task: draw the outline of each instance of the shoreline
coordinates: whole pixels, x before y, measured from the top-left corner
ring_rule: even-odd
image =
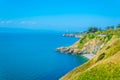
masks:
[[[61,48],[57,48],[56,51],[64,54],[68,54],[75,55],[82,56],[90,60],[91,59],[95,56],[97,55],[93,54],[87,53],[82,52],[84,53],[77,51],[75,51],[75,50],[68,47],[59,47]]]
[[[76,49],[76,46],[78,42],[77,42],[71,46],[66,46],[68,47],[63,46],[56,49],[57,52],[68,54],[74,55],[78,55],[79,57],[79,55],[84,57],[90,60],[91,59],[95,56],[96,56],[96,55],[89,52],[90,51],[84,51],[86,50],[81,51],[78,49]],[[64,34],[61,36],[65,37],[69,37],[80,38],[84,35],[82,34],[76,34],[72,33],[70,34],[69,32],[68,34]]]
[[[80,55],[90,60],[91,59],[95,56],[97,55],[94,54],[82,54]]]
[[[82,34],[77,34],[73,33],[69,33],[67,34],[62,34],[63,37],[69,37],[80,38],[84,35]]]

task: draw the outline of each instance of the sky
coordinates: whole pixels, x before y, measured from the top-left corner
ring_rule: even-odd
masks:
[[[110,25],[118,25],[116,24],[120,23],[120,0],[0,0],[0,27],[3,28],[20,28],[33,29],[37,29],[41,30],[43,29],[50,30],[54,30],[73,31],[80,31],[81,29],[85,29],[88,27],[93,26],[104,27]]]

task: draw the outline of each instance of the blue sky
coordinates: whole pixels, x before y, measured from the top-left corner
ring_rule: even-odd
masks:
[[[0,27],[4,27],[19,28],[38,29],[42,29],[61,30],[71,30],[76,31],[80,29],[83,29],[87,27],[92,26],[104,27],[108,25],[115,25],[119,23],[120,23],[120,5],[120,0],[0,0]]]

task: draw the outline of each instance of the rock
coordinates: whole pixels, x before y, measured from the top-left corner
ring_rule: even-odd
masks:
[[[57,48],[56,51],[60,52],[69,53],[73,53],[73,49],[72,49],[68,47],[59,47],[61,48]]]
[[[69,54],[78,54],[79,53],[79,49],[75,49],[70,47],[59,47],[61,48],[57,48],[56,51],[61,52],[63,52]]]
[[[68,52],[70,49],[67,47],[59,47],[61,48],[57,48],[56,51],[61,52]]]
[[[96,39],[93,39],[89,41],[84,44],[82,49],[80,49],[78,48],[79,42],[80,41],[78,41],[71,46],[66,47],[62,47],[58,48],[57,49],[56,51],[69,54],[76,54],[74,55],[81,54],[96,54],[98,50],[99,50],[102,45],[103,47],[103,45],[100,40],[99,40],[95,38]]]

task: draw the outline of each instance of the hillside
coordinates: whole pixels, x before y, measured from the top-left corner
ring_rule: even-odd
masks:
[[[112,30],[113,29],[105,31],[100,31],[93,34],[88,34],[84,35],[84,37],[79,41],[78,41],[76,45],[77,47],[74,48],[76,48],[83,52],[88,49],[87,53],[88,51],[91,54],[96,54],[96,56],[91,59],[87,62],[83,64],[84,65],[78,67],[74,69],[70,72],[61,78],[60,80],[120,80],[120,73],[119,75],[120,71],[120,29]],[[75,45],[75,44],[72,46],[73,48]],[[97,46],[97,48],[94,47]]]

